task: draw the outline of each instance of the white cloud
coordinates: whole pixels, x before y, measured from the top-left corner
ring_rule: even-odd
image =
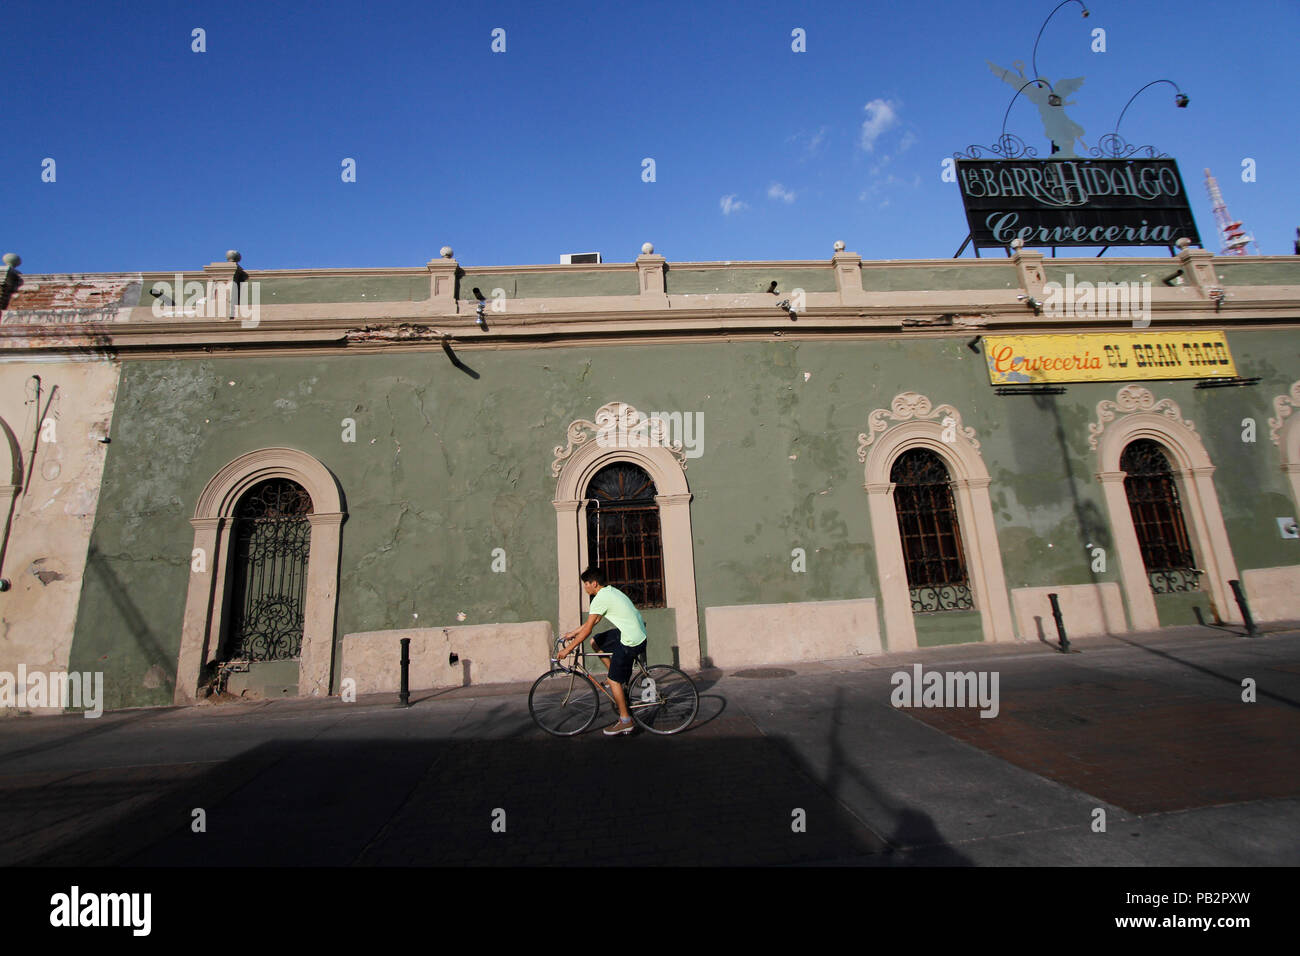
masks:
[[[877,98],[863,106],[868,118],[862,123],[860,143],[863,149],[868,152],[874,151],[875,142],[885,131],[898,124],[897,103]]]
[[[802,148],[803,152],[800,163],[820,154],[827,140],[828,127],[822,126],[814,134],[802,130],[788,137],[786,143],[793,143]]]
[[[898,192],[902,188],[918,189],[921,185],[921,175],[914,173],[908,180],[890,173],[882,177],[873,175],[872,179],[865,189],[860,192],[858,197],[859,201],[869,201],[878,197],[884,197],[881,208],[889,205],[889,195]]]
[[[896,150],[900,153],[904,152],[911,147],[915,143],[917,138],[911,130],[907,130],[901,139]]]
[[[724,215],[730,215],[736,212],[740,212],[748,208],[748,204],[742,201],[736,200],[736,194],[730,194],[721,198],[720,202],[720,206]]]
[[[807,157],[817,156],[826,140],[827,127],[823,126],[814,134],[809,139],[804,151]]]
[[[788,204],[794,202],[796,195],[794,192],[786,190],[782,184],[774,182],[770,186],[767,193],[768,197],[772,199],[783,201]]]

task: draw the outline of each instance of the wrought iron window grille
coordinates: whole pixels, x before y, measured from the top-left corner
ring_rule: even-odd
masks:
[[[895,485],[893,494],[913,613],[971,610],[974,606],[966,566],[963,544],[947,468],[938,456],[926,449],[913,449],[900,456],[891,469],[891,482]]]
[[[270,479],[251,488],[237,506],[232,548],[234,576],[227,658],[257,662],[296,659],[300,655],[303,635],[307,569],[310,548],[312,503],[304,488],[286,479]]]
[[[666,607],[660,519],[654,483],[645,470],[626,462],[617,462],[601,469],[592,479],[587,488],[588,552],[589,564],[603,569],[609,584],[623,591],[639,609]]]
[[[1197,568],[1182,509],[1175,474],[1166,454],[1159,444],[1149,439],[1140,439],[1128,444],[1121,457],[1120,467],[1126,474],[1124,484],[1133,523],[1150,585],[1154,593],[1161,594],[1201,590],[1200,579],[1204,572]]]

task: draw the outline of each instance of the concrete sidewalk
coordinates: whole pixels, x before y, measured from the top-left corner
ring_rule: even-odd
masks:
[[[398,708],[393,697],[257,702],[114,712],[92,721],[73,715],[0,720],[0,863],[40,865],[750,864],[1294,865],[1300,861],[1300,632],[1286,629],[1249,640],[1220,629],[1182,628],[1153,634],[1079,640],[1067,656],[1042,643],[960,645],[878,657],[700,673],[701,713],[691,731],[674,737],[604,738],[609,711],[581,738],[546,737],[529,719],[526,685],[415,694],[412,708]],[[970,708],[894,708],[891,676],[919,662],[926,671],[982,671],[999,675],[999,714],[987,720]],[[1256,681],[1256,703],[1242,702],[1242,679]],[[194,832],[195,810],[201,810],[207,831]],[[1100,810],[1106,832],[1093,831]]]

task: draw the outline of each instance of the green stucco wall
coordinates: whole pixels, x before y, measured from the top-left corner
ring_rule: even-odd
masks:
[[[637,270],[632,269],[581,271],[579,266],[573,266],[574,271],[529,273],[470,273],[459,275],[457,282],[457,297],[461,300],[474,301],[473,289],[478,287],[486,300],[493,301],[495,289],[502,289],[507,299],[626,295],[633,296],[639,294]]]
[[[432,281],[426,271],[412,274],[400,275],[301,277],[252,278],[259,283],[260,305],[268,305],[331,303],[404,302],[415,302],[429,300]]]
[[[757,293],[767,291],[772,281],[778,282],[777,292],[784,295],[800,287],[807,293],[822,292],[834,292],[837,288],[833,271],[828,266],[824,268],[798,268],[776,267],[757,269],[693,269],[685,265],[676,268],[669,263],[665,272],[665,292],[670,295],[687,294]]]
[[[864,264],[862,271],[863,287],[868,291],[882,292],[927,290],[934,291],[989,289],[1015,289],[1020,285],[1016,266],[1007,261],[964,263],[957,265],[916,265]]]
[[[1300,283],[1300,259],[1290,259],[1268,262],[1251,261],[1252,257],[1219,257],[1215,263],[1216,271],[1227,285],[1295,285]]]
[[[125,362],[69,667],[106,671],[107,706],[170,702],[172,686],[145,686],[151,664],[174,676],[193,542],[190,518],[203,486],[232,459],[260,447],[291,446],[315,456],[337,476],[345,497],[337,635],[413,625],[471,624],[555,619],[557,566],[551,464],[569,423],[616,399],[649,411],[697,412],[703,414],[703,455],[687,460],[700,629],[708,606],[830,600],[880,596],[857,438],[872,411],[907,390],[956,406],[981,443],[1009,588],[1120,580],[1088,433],[1099,400],[1114,399],[1118,384],[1071,384],[1064,396],[995,397],[982,359],[967,348],[968,337],[918,336],[890,341],[733,343],[463,351],[458,356],[478,377],[457,369],[440,350],[318,357],[215,358]],[[1215,464],[1219,499],[1240,570],[1300,563],[1300,542],[1280,539],[1274,517],[1297,513],[1267,429],[1272,399],[1298,377],[1300,334],[1279,330],[1228,333],[1240,374],[1264,379],[1255,387],[1197,390],[1192,382],[1148,383],[1158,398],[1171,397],[1194,423]],[[925,644],[979,639],[978,620],[937,622],[917,628]],[[1108,549],[1107,571],[1092,573],[1089,546]],[[793,548],[807,551],[807,572],[791,571]],[[344,418],[356,419],[356,443],[341,441]],[[507,552],[507,572],[489,570],[497,547]],[[1245,417],[1256,421],[1255,443],[1240,440]]]

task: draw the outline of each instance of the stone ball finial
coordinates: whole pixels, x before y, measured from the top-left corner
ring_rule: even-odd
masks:
[[[654,250],[653,244],[649,242],[644,242],[641,248],[642,254],[647,255],[653,254]]]
[[[226,259],[231,262],[237,263],[241,261],[242,257],[240,253],[236,250],[231,249],[226,252]]]
[[[453,251],[452,247],[448,246],[443,246],[440,251],[440,255],[444,258],[449,259],[453,258]]]
[[[22,262],[21,257],[14,253],[7,253],[3,255],[3,260],[6,265],[11,268],[17,268]]]
[[[1024,246],[1024,240],[1020,238],[1016,238],[1011,241],[1010,245],[1013,249],[1018,250],[1022,249]]]
[[[1186,249],[1192,246],[1192,241],[1188,238],[1184,237],[1178,239],[1175,244],[1180,249]]]
[[[844,252],[846,246],[843,240],[838,240],[833,243],[833,248],[835,252]]]

